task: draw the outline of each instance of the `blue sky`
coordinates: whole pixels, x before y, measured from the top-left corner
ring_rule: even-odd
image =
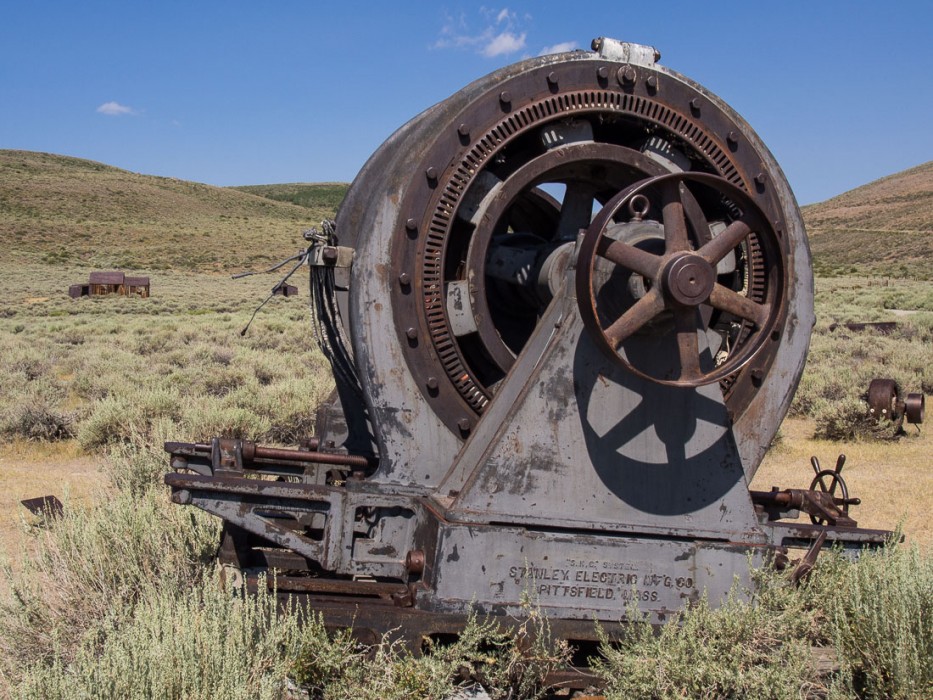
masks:
[[[578,1],[489,4],[438,1],[389,3],[282,1],[52,1],[6,2],[0,12],[0,147],[52,152],[96,160],[133,171],[222,185],[351,180],[373,150],[408,118],[496,68],[556,47],[588,48],[592,38],[602,35],[657,46],[664,64],[694,79],[725,99],[749,121],[775,154],[802,204],[819,201],[882,176],[933,159],[933,2],[598,2]]]

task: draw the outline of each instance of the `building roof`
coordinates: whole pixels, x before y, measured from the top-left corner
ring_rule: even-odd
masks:
[[[150,277],[135,277],[126,276],[124,279],[125,284],[131,286],[150,286]]]
[[[120,271],[96,271],[89,274],[89,284],[96,285],[119,285],[124,283],[124,273]]]

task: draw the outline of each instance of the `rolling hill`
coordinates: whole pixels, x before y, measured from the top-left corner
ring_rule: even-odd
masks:
[[[824,202],[804,207],[803,212],[813,252],[815,272],[822,275],[849,274],[933,279],[933,160],[924,164],[883,178],[841,194]]]
[[[222,188],[176,179],[137,174],[100,163],[63,156],[23,151],[0,150],[0,243],[7,254],[22,262],[66,262],[91,267],[120,267],[138,269],[228,270],[255,267],[286,257],[303,244],[299,232],[334,215],[349,186],[339,183],[291,183]],[[803,209],[817,274],[827,276],[846,274],[933,279],[933,161],[876,181]]]
[[[222,188],[176,179],[137,174],[95,162],[63,156],[23,151],[0,150],[0,244],[5,254],[22,263],[66,263],[103,268],[223,270],[257,266],[286,257],[302,246],[301,231],[333,215],[331,207],[304,207],[229,188]]]
[[[254,185],[230,188],[279,201],[288,202],[316,210],[324,210],[329,211],[331,216],[335,216],[338,208],[350,186],[346,183],[291,183],[289,184]]]

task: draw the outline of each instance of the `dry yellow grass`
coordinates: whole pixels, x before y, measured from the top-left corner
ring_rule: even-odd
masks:
[[[0,446],[0,552],[7,554],[15,567],[17,554],[27,541],[25,526],[35,518],[19,503],[23,500],[52,494],[64,502],[67,508],[97,502],[100,498],[100,490],[106,481],[101,469],[103,457],[84,454],[75,440],[60,442],[38,442],[16,441]]]
[[[774,486],[782,488],[808,488],[814,475],[809,462],[811,456],[817,456],[823,468],[832,468],[840,452],[846,454],[847,460],[843,471],[851,496],[862,498],[862,505],[853,507],[850,513],[863,528],[893,529],[901,522],[908,542],[915,542],[928,550],[933,543],[933,524],[929,518],[933,508],[933,473],[930,456],[933,452],[933,437],[928,429],[918,434],[914,427],[908,426],[908,434],[895,442],[863,442],[843,443],[813,439],[813,422],[802,419],[787,419],[781,429],[781,439],[767,454],[751,485],[755,490],[767,490]]]

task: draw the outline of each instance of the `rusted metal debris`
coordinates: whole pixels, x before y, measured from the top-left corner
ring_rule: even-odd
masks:
[[[279,596],[300,598],[335,627],[352,626],[361,636],[403,635],[415,650],[427,639],[457,633],[471,614],[495,616],[505,623],[527,617],[529,598],[582,659],[597,644],[594,619],[612,634],[632,612],[658,625],[703,596],[715,604],[728,596],[737,578],[751,586],[750,566],[797,563],[795,578],[803,578],[825,542],[855,557],[864,547],[881,545],[891,533],[857,527],[840,460],[834,470],[816,469],[811,488],[752,492],[747,488],[782,421],[802,373],[814,318],[811,263],[802,221],[786,180],[764,143],[733,110],[698,85],[661,65],[655,48],[601,38],[592,51],[533,58],[495,72],[413,119],[376,151],[349,190],[336,220],[307,233],[308,249],[295,258],[310,265],[314,333],[333,369],[337,389],[316,415],[317,435],[298,450],[262,447],[239,439],[167,444],[174,471],[165,477],[176,503],[202,508],[225,521],[219,557],[231,577],[252,590],[274,578]],[[582,690],[588,678],[571,667],[565,680]]]
[[[898,328],[898,322],[892,321],[887,321],[883,322],[856,322],[834,323],[829,326],[829,331],[835,331],[840,328],[845,328],[850,331],[859,332],[869,330],[874,331],[882,335],[888,335],[893,332]]]
[[[59,518],[64,515],[64,507],[60,500],[54,495],[48,495],[30,499],[22,500],[21,504],[34,515],[42,517]]]
[[[904,422],[920,426],[925,419],[925,396],[921,393],[912,393],[902,396],[901,388],[895,380],[888,378],[875,378],[870,383],[865,395],[871,417],[878,421],[886,420],[891,422],[899,429]]]

